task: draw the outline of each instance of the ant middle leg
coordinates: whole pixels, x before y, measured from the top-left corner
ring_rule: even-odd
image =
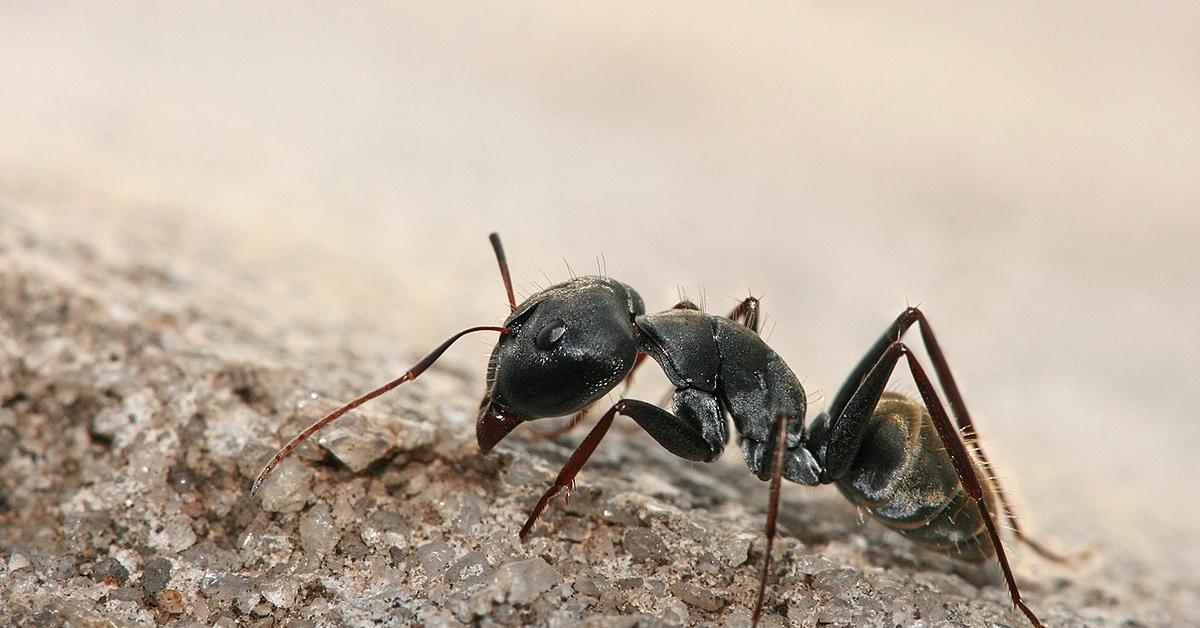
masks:
[[[781,481],[784,475],[786,446],[790,417],[778,415],[773,431],[773,440],[768,443],[767,451],[773,451],[767,514],[765,526],[766,544],[759,585],[752,615],[752,626],[757,626],[760,620],[765,598],[766,585],[769,577],[773,546],[777,531],[777,523],[781,491]]]

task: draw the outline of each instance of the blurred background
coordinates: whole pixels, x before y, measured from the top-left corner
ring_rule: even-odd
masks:
[[[905,305],[920,304],[934,323],[992,454],[1032,532],[1056,548],[1094,550],[1119,571],[1193,584],[1200,565],[1196,400],[1200,188],[1200,5],[1189,3],[1006,3],[1000,6],[762,3],[753,10],[719,4],[408,3],[394,8],[305,3],[259,5],[125,3],[66,8],[9,0],[0,9],[0,201],[42,229],[133,261],[164,264],[211,292],[216,310],[226,303],[276,322],[281,333],[324,347],[348,344],[378,356],[417,356],[456,329],[501,320],[507,309],[486,234],[501,231],[522,293],[600,267],[639,289],[652,310],[667,308],[684,291],[721,313],[749,291],[764,298],[769,339],[823,405],[867,347]],[[487,339],[452,353],[452,362],[482,378]],[[643,382],[647,399],[661,394],[661,383]],[[787,497],[803,508],[803,490]]]

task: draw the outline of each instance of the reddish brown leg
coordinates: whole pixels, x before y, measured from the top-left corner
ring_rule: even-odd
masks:
[[[541,497],[520,532],[520,537],[524,540],[553,497],[573,489],[575,478],[607,432],[617,414],[631,418],[661,445],[673,454],[688,460],[703,462],[711,462],[719,456],[724,446],[724,437],[705,429],[701,421],[713,419],[700,416],[701,408],[689,407],[691,411],[685,416],[678,416],[650,403],[633,399],[622,399],[608,410],[568,460],[553,483]]]
[[[953,376],[947,360],[925,315],[917,308],[909,308],[902,317],[918,320],[920,332],[938,379],[947,397],[947,401],[954,415],[955,421],[966,442],[972,446],[981,463],[986,467],[990,465],[966,406],[964,398]],[[1052,551],[1027,536],[1022,529],[1012,508],[1007,495],[998,480],[993,482],[1000,504],[1004,511],[1002,514],[1011,526],[1014,536],[1044,558],[1055,562],[1066,563],[1072,559]]]
[[[564,491],[569,493],[574,487],[574,478],[582,468],[596,448],[610,427],[615,416],[624,406],[624,400],[616,404],[605,413],[588,435],[575,451],[561,470],[553,484],[546,490],[529,516],[519,534],[520,539],[524,541],[552,498]]]
[[[980,511],[1008,587],[1013,604],[1038,628],[1045,627],[1023,600],[1011,569],[993,517],[984,498],[983,490],[965,443],[959,436],[959,432],[951,421],[930,379],[909,348],[897,342],[892,347],[904,354],[915,382],[937,430],[940,438],[954,465],[960,482],[969,497],[974,500]]]
[[[930,323],[920,309],[911,307],[902,312],[857,366],[843,388],[838,394],[830,408],[831,416],[837,417],[861,382],[891,344],[902,339],[903,335],[916,322],[938,379],[947,397],[947,401],[953,413],[955,422],[967,443],[973,448],[981,463],[986,467],[990,462],[984,451],[963,397]],[[1007,494],[997,480],[993,484],[1004,513],[1000,513],[1010,525],[1016,538],[1027,545],[1045,559],[1060,563],[1071,562],[1071,558],[1055,553],[1027,536],[1022,529],[1011,506]]]
[[[779,507],[784,454],[786,449],[787,427],[790,417],[781,417],[776,418],[774,465],[770,482],[769,497],[766,524],[766,536],[767,540],[759,586],[752,618],[752,625],[756,627],[760,620],[772,556],[773,543],[776,535],[777,520]]]
[[[256,494],[275,467],[288,456],[304,441],[328,424],[336,420],[348,412],[404,383],[415,379],[433,364],[456,340],[469,333],[480,331],[494,331],[507,334],[508,329],[504,327],[480,326],[466,329],[450,337],[400,377],[344,405],[323,417],[301,432],[276,453],[262,470],[251,487],[251,495]]]

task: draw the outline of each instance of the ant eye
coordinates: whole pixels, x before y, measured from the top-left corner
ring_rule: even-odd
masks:
[[[536,338],[535,343],[538,348],[544,350],[548,350],[552,348],[562,339],[566,332],[567,328],[566,324],[561,320],[555,320],[541,330]]]

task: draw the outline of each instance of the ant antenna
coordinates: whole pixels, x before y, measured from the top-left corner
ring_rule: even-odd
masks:
[[[510,307],[510,312],[515,311],[516,307],[514,291],[505,253],[498,233],[494,232],[489,235],[489,239],[493,247],[505,286]]]
[[[404,383],[415,379],[437,360],[458,339],[470,333],[480,331],[494,331],[504,334],[510,330],[506,327],[486,326],[470,327],[459,332],[445,341],[411,368],[403,375],[372,391],[363,395],[328,414],[308,427],[281,448],[264,467],[253,484],[250,492],[252,496],[258,492],[267,478],[278,464],[290,455],[299,445],[328,424],[336,420],[348,412]],[[494,238],[493,242],[500,252],[498,238]],[[503,255],[500,251],[501,264],[503,269]]]

